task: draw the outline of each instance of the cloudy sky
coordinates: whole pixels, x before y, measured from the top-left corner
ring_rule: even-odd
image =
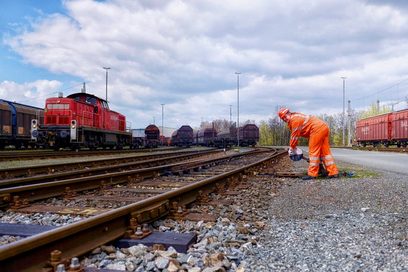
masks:
[[[237,76],[235,72],[240,72],[240,120],[266,120],[274,116],[278,105],[285,105],[294,110],[312,114],[341,113],[343,105],[343,82],[341,77],[346,77],[346,100],[350,99],[353,109],[363,109],[379,99],[382,105],[399,102],[395,109],[407,107],[408,85],[408,1],[364,0],[253,0],[249,1],[227,0],[182,1],[178,0],[109,0],[103,1],[81,0],[18,0],[3,0],[0,15],[1,42],[0,49],[0,98],[43,107],[46,98],[61,92],[65,95],[80,91],[82,82],[86,82],[88,92],[105,98],[105,71],[102,67],[112,67],[109,71],[108,98],[111,109],[124,113],[133,128],[145,127],[150,123],[161,125],[162,107],[164,103],[164,122],[166,127],[178,127],[184,124],[198,126],[200,122],[216,119],[229,119],[231,104],[234,121],[237,113]]]

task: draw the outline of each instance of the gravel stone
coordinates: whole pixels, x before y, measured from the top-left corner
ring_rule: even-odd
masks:
[[[330,180],[324,179],[308,182],[286,179],[279,191],[279,195],[273,198],[265,209],[269,219],[258,246],[247,252],[247,263],[245,267],[251,271],[256,268],[257,271],[390,271],[408,271],[408,185],[406,176],[387,172],[380,172],[380,176],[375,178],[342,178]]]
[[[156,258],[155,262],[155,266],[159,269],[163,269],[167,268],[167,267],[169,263],[169,259],[164,257],[159,257],[157,258]]]

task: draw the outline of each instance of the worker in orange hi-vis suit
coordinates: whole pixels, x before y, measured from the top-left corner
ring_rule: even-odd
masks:
[[[309,162],[308,175],[302,179],[312,179],[318,176],[320,160],[322,160],[328,172],[329,178],[334,178],[339,176],[339,173],[330,150],[329,141],[329,128],[325,122],[316,117],[294,112],[290,112],[288,108],[281,108],[278,113],[279,117],[288,124],[288,126],[291,131],[289,154],[294,151],[298,143],[298,138],[301,137],[309,138]]]

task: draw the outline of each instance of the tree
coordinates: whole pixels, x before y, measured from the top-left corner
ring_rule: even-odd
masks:
[[[390,106],[386,105],[384,105],[380,107],[377,106],[377,103],[372,103],[367,110],[362,111],[358,113],[358,120],[361,119],[367,118],[373,116],[387,113],[391,112],[391,110]]]
[[[213,122],[204,121],[206,122],[201,122],[200,127],[200,129],[215,127],[213,128],[218,132],[222,131],[229,130],[229,129],[231,125],[229,121],[224,119],[219,119],[215,120],[211,121]],[[232,125],[235,126],[235,124]]]
[[[273,134],[271,127],[269,127],[267,122],[263,121],[261,121],[259,128],[259,137],[260,135],[259,144],[262,146],[269,146],[273,145],[274,141]]]

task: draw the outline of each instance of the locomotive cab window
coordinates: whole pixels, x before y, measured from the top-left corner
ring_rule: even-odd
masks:
[[[69,104],[61,104],[49,103],[51,104],[47,104],[47,109],[64,110],[70,109],[69,108]]]
[[[93,105],[96,105],[96,99],[93,97],[86,97],[86,103]]]
[[[102,107],[108,109],[109,109],[108,105],[106,101],[101,101],[102,103]]]

